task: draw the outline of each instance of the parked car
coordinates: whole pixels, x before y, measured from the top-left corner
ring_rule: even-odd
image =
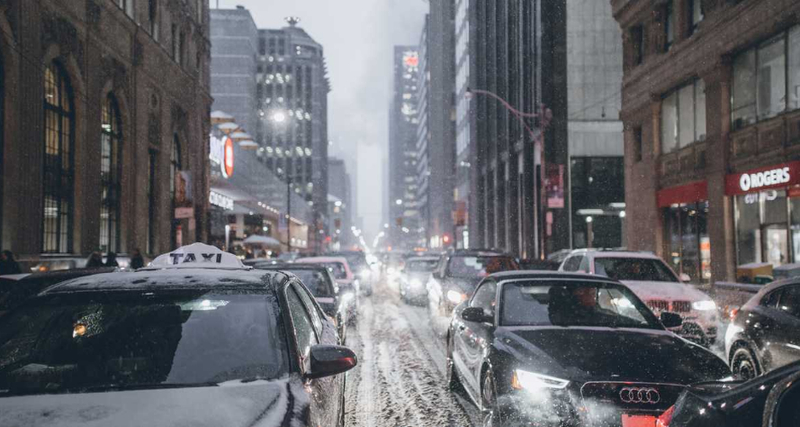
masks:
[[[442,256],[437,267],[432,274],[426,286],[428,294],[428,301],[431,314],[435,316],[449,317],[456,306],[469,298],[477,285],[483,278],[493,273],[511,270],[520,270],[517,261],[510,255],[491,250],[457,250]]]
[[[687,282],[688,276],[681,278],[661,259],[654,254],[646,252],[612,251],[584,249],[574,251],[561,265],[558,271],[587,273],[608,277],[621,282],[627,286],[658,315],[662,312],[673,312],[679,314],[684,321],[679,334],[703,345],[710,345],[716,342],[720,320],[716,304],[710,297]]]
[[[764,287],[743,306],[739,310],[732,313],[732,321],[727,330],[725,337],[725,349],[734,374],[741,379],[751,379],[777,368],[800,360],[800,279],[795,278],[773,283]]]
[[[370,296],[373,291],[373,272],[367,261],[366,254],[361,251],[345,251],[328,254],[328,256],[345,258],[349,266],[353,273],[359,281],[362,290],[366,296]]]
[[[327,267],[335,279],[337,284],[342,292],[352,292],[355,297],[357,307],[358,306],[361,293],[360,281],[355,275],[351,269],[347,260],[342,257],[332,257],[324,256],[322,257],[315,257],[299,258],[294,262],[301,263],[319,264]]]
[[[352,292],[347,292],[339,287],[330,270],[323,265],[308,263],[275,264],[270,263],[254,264],[255,268],[263,270],[288,272],[298,277],[301,281],[311,292],[326,314],[335,321],[342,343],[346,342],[347,324],[355,324],[357,316],[357,308],[355,302],[355,297]]]
[[[524,425],[581,426],[655,425],[656,419],[674,404],[685,386],[700,381],[719,380],[731,375],[724,361],[703,347],[684,339],[665,329],[680,325],[681,319],[676,313],[662,312],[659,320],[630,289],[617,281],[602,277],[554,272],[500,272],[483,279],[470,299],[456,308],[447,335],[447,382],[451,389],[463,388],[486,417],[484,426]]]
[[[417,257],[406,260],[405,265],[400,274],[400,291],[401,297],[405,303],[426,301],[427,295],[426,285],[439,262],[439,257],[432,256],[426,257]]]
[[[800,426],[800,369],[800,362],[794,363],[777,369],[763,376],[744,382],[714,382],[697,384],[687,388],[678,399],[677,403],[660,417],[658,427],[791,427]]]
[[[278,272],[255,270],[244,266],[235,256],[197,242],[156,258],[150,266],[133,272],[114,272],[84,277],[54,285],[6,315],[0,325],[0,425],[85,424],[116,426],[254,426],[344,426],[344,375],[338,375],[357,365],[355,353],[339,345],[335,327],[297,277]]]

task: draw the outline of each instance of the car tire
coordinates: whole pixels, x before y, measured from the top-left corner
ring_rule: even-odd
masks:
[[[731,358],[731,370],[735,378],[743,380],[749,380],[760,376],[760,370],[756,359],[752,351],[746,346],[742,346],[735,350]]]
[[[452,339],[448,334],[447,346],[446,369],[446,373],[447,389],[452,392],[458,392],[462,390],[462,385],[454,364],[453,355],[453,348]]]
[[[496,388],[494,381],[494,375],[491,368],[487,368],[483,375],[482,374],[480,396],[483,415],[483,427],[495,427],[504,426],[505,422],[499,409],[497,401]]]

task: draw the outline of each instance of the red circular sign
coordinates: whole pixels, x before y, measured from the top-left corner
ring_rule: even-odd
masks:
[[[234,151],[233,142],[231,138],[227,137],[224,142],[223,165],[222,169],[223,173],[226,178],[232,176],[234,169]]]

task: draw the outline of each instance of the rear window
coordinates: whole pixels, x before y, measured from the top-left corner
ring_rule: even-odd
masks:
[[[615,280],[667,282],[678,282],[678,279],[661,260],[657,259],[637,258],[625,258],[601,257],[594,260],[596,274],[608,277]]]
[[[347,275],[346,270],[344,264],[340,263],[324,263],[323,265],[331,272],[335,279],[340,280],[347,279]]]
[[[414,272],[433,272],[436,268],[438,264],[438,259],[433,259],[431,260],[411,260],[407,261],[405,268],[409,271]]]
[[[494,273],[511,270],[518,270],[519,267],[513,258],[505,256],[454,256],[450,258],[448,269],[448,275],[452,277],[463,278],[469,278],[484,277]]]
[[[304,269],[293,270],[289,269],[288,271],[296,275],[301,281],[311,292],[316,297],[325,297],[332,296],[331,284],[329,284],[327,275],[321,272],[312,270]]]

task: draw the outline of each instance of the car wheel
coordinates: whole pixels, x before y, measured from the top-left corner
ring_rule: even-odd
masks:
[[[456,371],[453,358],[453,349],[452,338],[448,337],[448,342],[447,347],[448,349],[446,361],[446,374],[447,386],[448,390],[455,392],[456,391],[460,391],[462,387],[461,382]]]
[[[731,368],[734,375],[737,379],[745,380],[746,381],[758,377],[760,374],[758,366],[752,351],[746,347],[740,347],[734,353],[732,359]]]
[[[483,374],[481,392],[481,397],[483,416],[483,427],[498,427],[504,425],[497,402],[496,388],[494,382],[494,376],[491,368],[487,368],[486,372]]]

